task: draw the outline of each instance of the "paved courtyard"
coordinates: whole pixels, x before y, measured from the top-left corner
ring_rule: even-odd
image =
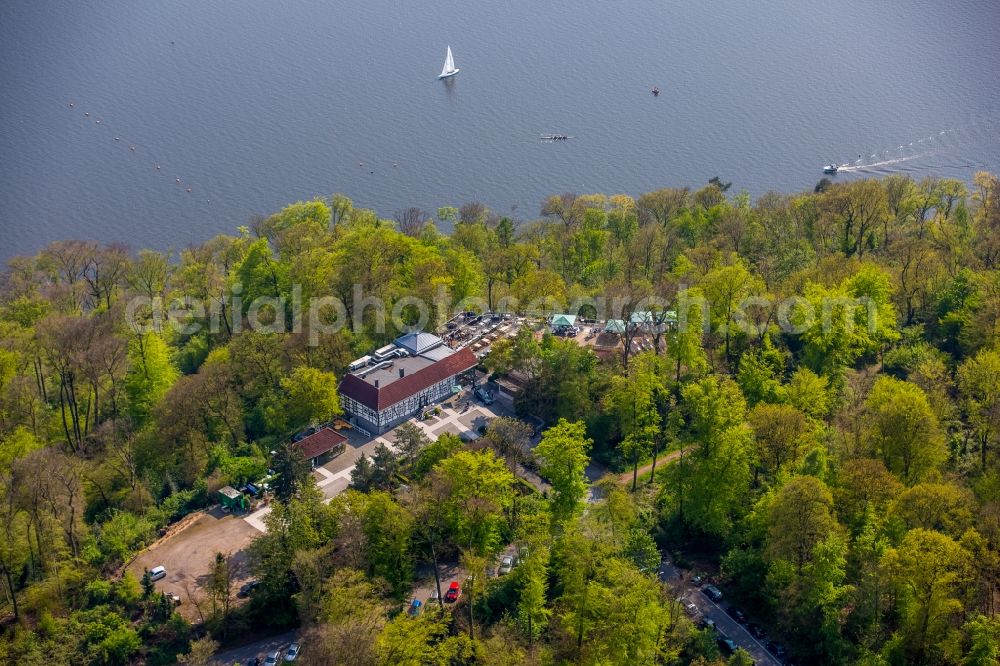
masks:
[[[513,410],[509,400],[500,397],[490,405],[484,405],[473,398],[470,389],[465,389],[461,394],[428,408],[440,407],[440,414],[425,420],[414,418],[409,421],[417,426],[433,441],[446,432],[471,440],[479,436],[479,429],[486,426],[491,419],[500,416],[513,416]],[[395,429],[371,438],[357,430],[345,429],[339,432],[348,437],[347,450],[313,472],[318,487],[323,491],[327,503],[348,488],[354,466],[362,454],[371,457],[380,443],[395,451]],[[263,519],[270,511],[270,507],[266,506],[243,518],[247,523],[260,532],[267,531]]]

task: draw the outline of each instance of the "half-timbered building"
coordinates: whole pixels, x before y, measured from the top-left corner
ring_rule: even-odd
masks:
[[[340,385],[341,404],[356,425],[374,434],[381,433],[418,414],[428,406],[451,395],[457,390],[459,376],[470,371],[478,362],[476,355],[467,348],[456,350],[450,348],[437,336],[423,332],[414,332],[400,337],[393,343],[394,349],[380,348],[377,358],[372,358],[363,364],[352,364],[353,370],[345,376]]]

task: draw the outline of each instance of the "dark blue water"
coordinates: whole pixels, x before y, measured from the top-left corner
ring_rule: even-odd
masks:
[[[838,178],[895,172],[968,178],[978,169],[1000,170],[1000,6],[994,0],[842,0],[838,2],[802,0],[688,2],[581,0],[390,2],[146,0],[7,0],[0,4],[0,259],[36,251],[49,240],[70,237],[125,241],[134,247],[177,248],[235,228],[255,213],[270,213],[289,201],[340,192],[387,217],[404,206],[434,209],[480,199],[495,210],[531,219],[545,195],[567,191],[635,194],[664,186],[699,186],[716,174],[750,192],[811,189],[829,160],[874,165]],[[436,80],[448,43],[462,72],[448,84]],[[544,132],[569,133],[570,141],[544,144],[537,137]]]

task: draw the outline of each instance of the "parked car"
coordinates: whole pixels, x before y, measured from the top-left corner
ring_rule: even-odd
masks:
[[[165,567],[161,565],[162,566],[157,566],[150,570],[150,577],[151,581],[157,581],[166,577],[167,573]]]
[[[249,597],[252,592],[260,585],[259,581],[254,580],[246,583],[241,586],[237,594],[238,598],[244,598]]]
[[[407,612],[409,616],[415,617],[419,615],[422,609],[422,602],[417,599],[413,599],[410,604]]]
[[[702,575],[695,575],[691,577],[690,581],[693,585],[697,586],[701,586],[704,581]]]
[[[766,645],[767,650],[778,659],[782,659],[787,655],[785,648],[780,644],[774,641],[768,641]]]
[[[710,618],[703,618],[699,624],[700,627],[704,629],[709,629],[715,632],[716,628],[716,622]]]
[[[702,593],[710,599],[715,602],[720,602],[723,598],[723,594],[718,588],[713,585],[709,584],[702,587]]]
[[[510,573],[514,565],[514,558],[510,555],[504,555],[501,560],[498,570],[498,575],[505,575]]]
[[[698,613],[698,609],[695,603],[689,599],[685,597],[679,597],[677,600],[681,605],[686,613],[691,617],[695,617]]]
[[[748,620],[744,613],[737,608],[730,606],[727,609],[727,613],[735,620],[740,624],[746,624]]]
[[[285,654],[284,659],[285,662],[292,662],[296,661],[300,651],[300,644],[294,641],[289,647]]]
[[[483,387],[477,387],[474,392],[475,397],[479,400],[485,405],[489,405],[493,403],[494,399],[491,393]]]
[[[281,657],[280,651],[274,651],[267,654],[264,662],[264,666],[277,666],[278,663]]]
[[[751,635],[758,639],[763,639],[766,634],[762,627],[752,622],[747,625],[747,628]]]
[[[261,666],[261,661],[259,657],[255,656],[250,658],[249,658],[247,662],[247,666]]]
[[[724,654],[731,655],[737,650],[737,646],[733,640],[725,636],[721,636],[717,639],[717,643],[720,649]]]
[[[459,581],[452,581],[444,597],[444,601],[451,603],[457,601],[461,594],[461,587]]]
[[[172,605],[179,606],[182,602],[181,598],[178,594],[171,592],[166,593],[167,598],[174,604]]]

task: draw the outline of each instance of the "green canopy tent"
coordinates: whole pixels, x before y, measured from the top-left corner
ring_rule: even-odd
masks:
[[[566,314],[553,314],[550,320],[550,326],[554,328],[559,327],[569,327],[574,325],[577,318],[576,315]]]
[[[625,325],[623,320],[617,319],[612,319],[607,321],[604,330],[605,333],[624,334],[625,330]]]

